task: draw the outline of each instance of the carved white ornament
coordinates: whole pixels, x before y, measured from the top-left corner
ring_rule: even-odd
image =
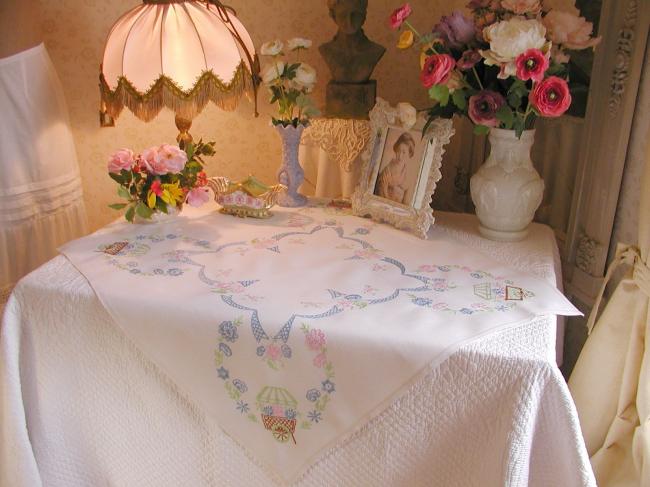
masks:
[[[610,87],[611,91],[609,102],[610,115],[613,117],[617,115],[629,76],[629,69],[631,57],[634,50],[635,30],[638,12],[638,4],[637,0],[631,0],[628,4],[623,24],[618,34],[617,39],[616,62],[612,75],[611,83]]]
[[[375,184],[382,153],[382,142],[389,127],[398,123],[399,115],[397,108],[393,108],[383,99],[377,97],[377,103],[370,113],[371,139],[362,155],[363,165],[360,181],[351,199],[353,213],[360,216],[369,216],[375,220],[389,223],[397,228],[409,231],[422,238],[426,238],[429,229],[434,220],[430,203],[438,182],[442,176],[440,169],[445,148],[454,133],[451,119],[436,119],[428,127],[422,139],[428,143],[433,142],[431,149],[433,152],[431,165],[428,173],[424,170],[420,177],[426,180],[425,192],[418,207],[409,206],[374,195]],[[425,120],[421,117],[415,127],[424,127]]]

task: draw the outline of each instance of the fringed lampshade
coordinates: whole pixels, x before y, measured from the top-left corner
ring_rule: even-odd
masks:
[[[257,115],[256,95],[259,82],[259,62],[251,38],[231,8],[223,5],[217,0],[204,1],[190,0],[144,0],[143,4],[134,8],[121,17],[112,28],[106,42],[100,76],[101,103],[100,120],[103,126],[112,125],[125,106],[146,123],[156,117],[164,106],[176,113],[176,124],[180,131],[179,142],[183,143],[192,140],[188,132],[193,118],[211,101],[224,110],[233,110],[244,93],[255,102],[255,114]]]

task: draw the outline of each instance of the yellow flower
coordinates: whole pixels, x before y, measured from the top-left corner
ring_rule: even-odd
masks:
[[[414,40],[414,33],[410,30],[404,30],[400,36],[397,46],[400,49],[406,49],[410,48],[413,44]]]
[[[421,50],[420,57],[420,64],[421,70],[423,69],[427,59],[431,56],[426,52],[432,49],[433,49],[434,43],[430,42],[424,45],[423,45]]]
[[[174,207],[179,203],[183,203],[182,202],[184,198],[184,194],[182,190],[179,185],[181,183],[177,182],[172,184],[162,184],[163,192],[161,198],[164,202]]]

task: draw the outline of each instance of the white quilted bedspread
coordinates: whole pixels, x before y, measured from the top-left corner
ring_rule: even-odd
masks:
[[[81,275],[62,257],[58,257],[21,281],[5,309],[0,346],[0,486],[213,486],[278,486],[281,481],[258,465],[177,389],[118,329]],[[391,406],[329,452],[295,483],[300,486],[595,486],[572,400],[554,361],[555,317],[545,317],[487,336],[465,347],[428,373]],[[454,237],[500,261],[555,282],[553,235],[547,227],[535,226],[526,242],[494,246],[474,234],[472,217],[439,215],[438,220]]]

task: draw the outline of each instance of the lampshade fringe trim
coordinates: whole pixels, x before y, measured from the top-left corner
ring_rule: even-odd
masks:
[[[207,103],[211,101],[220,108],[229,112],[236,108],[242,95],[246,95],[249,99],[253,100],[255,89],[250,71],[243,60],[236,69],[232,79],[229,83],[225,83],[211,70],[205,71],[200,75],[192,88],[186,91],[181,88],[169,77],[162,75],[156,80],[146,92],[142,93],[126,77],[119,77],[116,90],[111,90],[103,74],[100,74],[100,87],[102,112],[115,119],[119,116],[125,106],[137,117],[145,122],[149,122],[159,114],[163,107],[170,109],[179,117],[192,120],[204,109]]]

